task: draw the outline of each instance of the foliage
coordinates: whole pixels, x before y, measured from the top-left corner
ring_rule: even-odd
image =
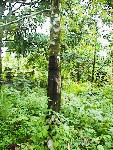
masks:
[[[27,144],[30,145],[30,143],[35,143],[36,147],[36,149],[39,148],[40,150],[44,143],[44,136],[46,140],[47,133],[47,129],[45,123],[45,119],[47,111],[47,98],[44,94],[43,88],[42,90],[41,88],[39,92],[37,88],[37,92],[29,89],[30,90],[19,91],[11,87],[4,87],[6,86],[2,87],[0,105],[0,114],[1,138],[2,141],[1,142],[0,149],[6,149],[6,146],[10,143],[17,143],[22,145],[23,146],[27,146]],[[39,144],[37,146],[37,143],[41,143]],[[41,97],[40,94],[40,93],[42,93]]]
[[[96,79],[96,74],[100,69],[100,67],[103,71],[108,63],[109,65],[106,67],[110,66],[109,56],[110,49],[109,45],[111,42],[107,45],[104,46],[104,41],[100,43],[99,39],[100,37],[105,40],[110,39],[111,35],[112,34],[107,31],[105,32],[101,30],[101,27],[108,26],[110,26],[110,18],[111,18],[109,13],[110,9],[107,9],[107,6],[103,5],[102,6],[100,2],[95,1],[91,2],[77,1],[78,0],[74,1],[73,0],[69,2],[66,1],[62,2],[61,29],[61,56],[63,64],[62,65],[62,75],[65,77],[68,71],[68,73],[69,77],[72,77],[74,81],[79,81],[81,80],[83,82],[88,80],[91,81],[91,78],[94,70],[94,75],[95,81]],[[103,53],[107,53],[107,57],[101,56],[100,54],[103,50]],[[95,56],[95,62],[94,59],[94,54]],[[108,36],[110,38],[107,38],[107,34]],[[94,67],[94,69],[95,70],[91,69]],[[77,5],[77,7],[74,6]],[[109,68],[106,69],[109,70]]]
[[[76,149],[80,150],[89,149],[94,150],[99,149],[97,150],[104,149],[112,149],[113,145],[113,133],[112,129],[113,123],[113,115],[112,117],[113,112],[112,105],[113,89],[113,85],[106,85],[103,87],[96,87],[96,84],[85,83],[77,84],[73,82],[68,80],[69,81],[63,82],[64,89],[62,94],[62,98],[61,113],[55,113],[60,121],[58,126],[57,124],[51,125],[51,133],[48,129],[48,125],[47,124],[48,120],[45,120],[47,113],[47,98],[45,95],[45,90],[41,89],[42,88],[29,89],[25,90],[25,86],[23,90],[17,90],[12,87],[3,86],[1,91],[0,110],[1,139],[0,149],[6,149],[6,146],[10,143],[15,143],[19,145],[22,149],[26,148],[35,149],[46,150],[47,146],[46,144],[50,137],[51,136],[54,143],[55,149],[59,149],[63,150],[67,148],[68,142],[72,150]]]
[[[14,77],[10,78],[11,82],[5,82],[0,92],[0,149],[7,149],[8,144],[14,143],[19,145],[20,149],[33,150],[33,149],[42,150],[47,150],[47,142],[51,139],[54,143],[55,150],[66,150],[69,144],[72,150],[113,150],[113,89],[112,76],[113,70],[112,39],[113,39],[111,30],[112,24],[112,2],[109,0],[101,0],[85,2],[81,0],[69,0],[71,1],[63,0],[61,3],[61,32],[60,37],[61,41],[62,83],[62,91],[61,110],[59,113],[53,112],[57,119],[52,125],[52,118],[47,119],[48,109],[47,105],[48,103],[48,99],[46,95],[47,83],[47,78],[49,50],[49,36],[41,33],[37,33],[37,27],[38,25],[42,27],[43,23],[50,14],[45,12],[39,15],[29,16],[29,14],[36,13],[44,9],[50,9],[51,5],[50,0],[39,0],[41,1],[34,0],[29,2],[25,1],[16,1],[14,0],[10,3],[2,1],[3,6],[2,11],[0,25],[2,41],[2,45],[7,47],[7,51],[6,55],[3,59],[3,78],[7,81],[8,71],[13,73]],[[12,6],[16,5],[19,2],[21,7],[16,10],[12,10]],[[91,77],[93,73],[93,66],[95,67],[94,74],[95,82],[91,83]],[[100,52],[106,52],[106,57],[100,55]],[[21,21],[15,23],[10,23],[19,19],[21,19]],[[6,16],[4,13],[5,10],[9,12]],[[104,45],[104,43],[107,39],[108,45]],[[96,60],[94,65],[94,55]],[[101,37],[103,42],[99,41]],[[103,74],[107,74],[104,77]],[[6,25],[8,23],[12,24]]]

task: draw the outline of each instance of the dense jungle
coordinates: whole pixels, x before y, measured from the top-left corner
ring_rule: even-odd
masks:
[[[83,150],[113,150],[113,1],[111,0],[22,0],[1,0],[0,3],[0,150]]]

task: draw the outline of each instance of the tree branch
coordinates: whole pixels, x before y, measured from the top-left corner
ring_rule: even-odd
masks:
[[[23,7],[23,4],[19,4],[21,5],[16,9],[11,12],[14,13],[21,8],[22,5]]]
[[[11,40],[6,39],[1,41],[5,42],[13,41],[15,40]]]
[[[50,11],[50,9],[44,9],[46,10],[42,10],[38,12],[28,15],[24,16],[25,17],[20,18],[17,20],[15,20],[11,22],[5,23],[7,24],[0,25],[0,27],[4,27],[9,25],[14,24],[26,18],[30,18],[29,17],[37,15],[46,11]]]

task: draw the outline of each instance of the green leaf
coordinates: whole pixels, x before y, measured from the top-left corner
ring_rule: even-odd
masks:
[[[104,147],[102,145],[98,145],[97,148],[97,150],[104,150]]]

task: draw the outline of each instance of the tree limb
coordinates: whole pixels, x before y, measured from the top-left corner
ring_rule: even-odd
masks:
[[[0,27],[4,27],[9,25],[14,24],[22,20],[22,19],[29,18],[29,17],[37,15],[46,11],[50,11],[50,9],[44,9],[46,10],[42,10],[38,12],[28,15],[27,15],[23,17],[18,19],[11,22],[5,23],[7,24],[0,25]]]
[[[23,4],[19,4],[21,5],[16,9],[11,12],[14,13],[21,8],[22,5],[23,7]]]
[[[6,39],[1,41],[5,42],[13,41],[15,40],[11,40]]]

